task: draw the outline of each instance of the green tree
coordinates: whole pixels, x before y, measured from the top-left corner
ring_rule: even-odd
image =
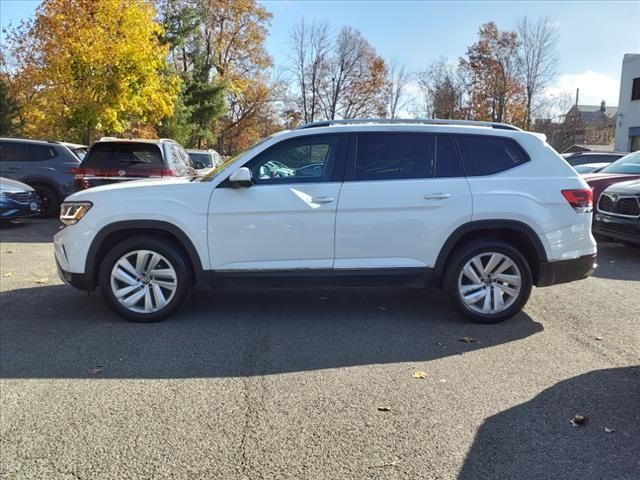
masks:
[[[10,94],[6,84],[3,80],[0,80],[0,136],[8,136],[17,134],[19,131],[19,108],[18,104]]]

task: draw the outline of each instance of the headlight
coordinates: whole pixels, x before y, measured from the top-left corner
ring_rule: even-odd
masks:
[[[66,225],[71,225],[75,224],[89,211],[92,206],[92,202],[65,202],[61,204],[60,211],[60,220]]]

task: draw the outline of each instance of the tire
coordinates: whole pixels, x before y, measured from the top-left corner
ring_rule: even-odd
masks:
[[[54,188],[48,185],[40,184],[31,185],[40,197],[42,212],[37,216],[45,218],[51,218],[59,215],[60,203],[58,196]]]
[[[447,263],[444,286],[458,310],[474,321],[480,323],[498,323],[508,319],[520,312],[528,300],[533,284],[531,269],[527,261],[519,251],[509,244],[498,240],[488,240],[465,244],[454,252]],[[479,259],[481,268],[476,264]]]
[[[153,322],[162,320],[172,315],[180,308],[187,298],[193,285],[193,273],[185,253],[174,243],[169,240],[148,236],[137,236],[121,242],[111,249],[102,261],[99,273],[99,283],[105,301],[111,309],[127,320],[138,322]],[[156,267],[148,268],[153,261]]]

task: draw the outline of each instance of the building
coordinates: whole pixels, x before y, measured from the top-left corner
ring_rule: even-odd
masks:
[[[624,151],[636,151],[640,150],[640,54],[625,54],[623,59],[618,113],[617,118],[615,138],[615,150]]]

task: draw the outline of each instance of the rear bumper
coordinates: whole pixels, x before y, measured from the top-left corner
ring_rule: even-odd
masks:
[[[596,259],[596,254],[591,254],[574,259],[542,263],[540,267],[537,286],[542,287],[556,284],[565,283],[586,278],[592,274],[597,266]]]

